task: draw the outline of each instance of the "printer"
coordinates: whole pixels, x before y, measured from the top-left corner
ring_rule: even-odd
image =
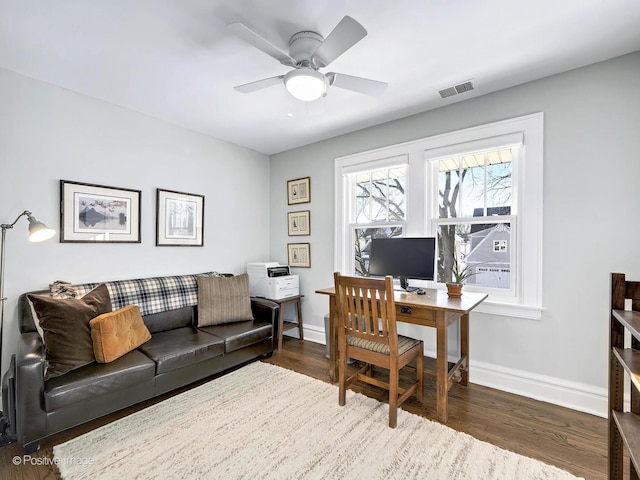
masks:
[[[289,266],[280,264],[276,262],[252,262],[247,264],[247,273],[249,277],[249,283],[250,295],[258,297],[263,297],[277,300],[299,295],[299,279],[298,275],[291,275]]]

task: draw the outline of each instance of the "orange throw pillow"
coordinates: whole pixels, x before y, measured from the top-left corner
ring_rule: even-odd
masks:
[[[131,305],[118,310],[100,315],[94,318],[89,322],[95,357],[98,363],[108,363],[113,361],[138,347],[150,339],[151,335],[143,320],[138,306]]]

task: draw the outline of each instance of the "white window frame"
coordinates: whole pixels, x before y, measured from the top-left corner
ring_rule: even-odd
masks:
[[[355,183],[353,179],[355,174],[402,166],[407,166],[406,174],[408,178],[408,158],[405,154],[383,158],[376,158],[352,162],[347,161],[341,162],[339,170],[336,161],[336,192],[341,192],[336,197],[336,219],[340,214],[341,224],[336,223],[335,250],[336,254],[340,253],[340,266],[337,270],[344,274],[351,275],[355,274],[353,254],[353,248],[355,240],[355,228],[382,227],[397,225],[401,225],[406,232],[406,206],[405,208],[405,221],[395,221],[361,224],[356,223],[352,217],[355,207],[353,203],[355,196]],[[405,189],[405,203],[407,199],[407,193]]]
[[[495,292],[489,292],[489,298],[478,307],[476,311],[519,318],[540,319],[544,309],[542,301],[543,179],[543,112],[460,130],[339,158],[335,162],[335,210],[334,269],[340,272],[350,273],[348,257],[352,254],[351,234],[344,230],[349,228],[348,193],[348,184],[346,175],[360,171],[366,171],[398,164],[397,158],[403,156],[407,158],[406,207],[405,236],[433,235],[432,215],[437,209],[437,195],[431,195],[428,187],[434,185],[433,171],[430,167],[433,160],[463,152],[490,148],[496,145],[514,144],[521,141],[521,146],[514,160],[513,169],[515,181],[512,186],[514,198],[512,212],[518,223],[515,286],[515,294],[501,295]]]

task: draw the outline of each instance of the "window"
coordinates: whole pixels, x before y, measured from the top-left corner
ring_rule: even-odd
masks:
[[[513,190],[512,186],[514,153],[516,157],[519,145],[485,151],[461,154],[441,159],[429,160],[436,186],[425,189],[434,196],[433,204],[437,206],[437,211],[432,213],[433,229],[436,235],[438,249],[437,282],[444,283],[452,280],[451,270],[455,261],[462,268],[468,265],[474,274],[466,280],[466,284],[481,287],[485,290],[497,289],[496,293],[515,295],[515,286],[511,266],[515,259],[516,248],[507,248],[517,236],[517,217],[512,214]]]
[[[473,265],[475,275],[468,280],[465,288],[489,293],[489,299],[478,307],[479,311],[510,316],[539,319],[541,315],[542,215],[542,129],[543,115],[539,113],[444,134],[336,159],[335,269],[350,274],[366,275],[368,270],[368,245],[375,236],[433,236],[437,238],[438,252],[437,279],[424,285],[441,289],[450,277],[450,266],[454,260]]]
[[[406,186],[406,165],[401,165],[377,167],[372,170],[360,171],[345,176],[349,194],[347,199],[348,211],[348,237],[353,248],[350,258],[353,262],[348,271],[358,276],[368,276],[369,268],[369,255],[372,238],[390,238],[403,236],[403,229],[405,222],[406,198],[405,194]],[[395,161],[407,161],[403,159],[390,159],[391,164]]]

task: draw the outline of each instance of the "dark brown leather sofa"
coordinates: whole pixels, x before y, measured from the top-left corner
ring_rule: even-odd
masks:
[[[28,453],[39,448],[40,441],[51,435],[245,363],[271,354],[274,350],[279,306],[275,303],[259,298],[251,298],[254,320],[197,328],[197,305],[147,315],[142,317],[153,337],[148,342],[114,361],[106,364],[93,363],[44,382],[45,357],[43,344],[36,330],[26,293],[19,298],[20,336],[16,356],[16,426],[18,441]]]

